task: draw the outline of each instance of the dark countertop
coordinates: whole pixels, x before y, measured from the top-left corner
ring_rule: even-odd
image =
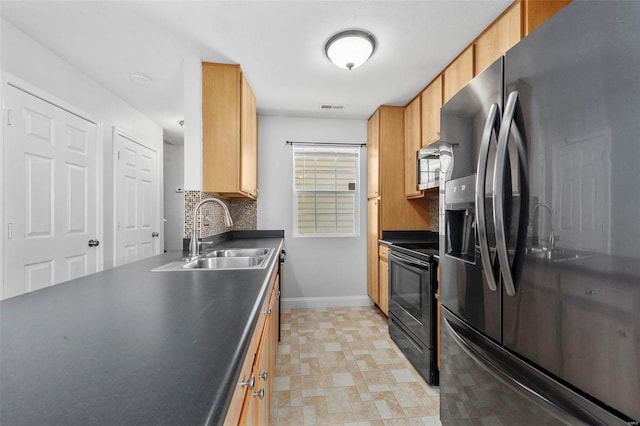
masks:
[[[170,272],[149,272],[154,268],[182,257],[182,252],[168,253],[5,300],[0,303],[0,425],[59,424],[69,425],[180,424],[221,424],[224,419],[271,277],[277,265],[284,238],[282,232],[280,237],[264,238],[248,238],[250,234],[217,243],[216,247],[277,247],[265,269],[257,270]]]

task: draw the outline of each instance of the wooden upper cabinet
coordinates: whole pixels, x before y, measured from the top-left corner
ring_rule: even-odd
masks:
[[[405,141],[404,145],[405,167],[404,181],[405,193],[405,197],[410,198],[419,197],[423,195],[422,191],[418,190],[417,185],[416,160],[416,153],[421,148],[421,96],[418,96],[410,103],[405,107],[404,116],[404,133]]]
[[[549,19],[556,13],[570,3],[571,3],[571,0],[520,0],[524,4],[522,16],[523,15],[524,36],[528,35]]]
[[[476,39],[475,48],[475,69],[476,75],[480,73],[495,61],[522,38],[521,18],[521,5],[519,1],[510,7]]]
[[[368,198],[374,198],[379,196],[379,148],[380,132],[379,128],[380,122],[380,111],[378,109],[371,117],[368,122],[367,152],[368,160]]]
[[[429,144],[438,141],[440,136],[440,110],[443,104],[443,78],[440,74],[424,89],[421,95],[421,124],[422,130],[421,147]]]
[[[452,97],[474,77],[474,45],[472,44],[459,55],[444,71],[443,94],[445,103]]]
[[[241,187],[241,193],[250,195],[253,198],[257,197],[258,148],[257,143],[257,122],[256,101],[255,96],[244,75],[242,75],[242,85],[241,90],[242,96],[241,109],[242,113],[241,122],[241,177],[240,181]]]
[[[204,62],[202,66],[202,111],[203,153],[202,190],[226,197],[257,199],[257,118],[255,97],[246,81],[239,65],[210,63]]]
[[[484,31],[475,41],[476,51],[475,72],[478,74],[496,60],[525,36],[532,32],[568,4],[572,0],[521,0],[516,2],[511,6]]]

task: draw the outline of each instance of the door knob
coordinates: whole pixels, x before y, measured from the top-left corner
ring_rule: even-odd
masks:
[[[101,243],[97,240],[93,240],[93,239],[88,241],[88,246],[91,247],[95,247],[99,245]]]
[[[157,232],[153,232],[152,235],[153,238],[155,238],[159,236],[159,233]]]

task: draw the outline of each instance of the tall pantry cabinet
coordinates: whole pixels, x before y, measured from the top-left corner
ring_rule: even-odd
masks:
[[[367,251],[368,295],[384,313],[388,314],[388,281],[379,277],[380,270],[386,271],[385,264],[381,269],[378,242],[383,230],[426,230],[430,221],[428,200],[421,198],[409,201],[405,196],[404,107],[396,106],[380,106],[370,118],[368,124],[367,152],[368,156],[368,224]]]

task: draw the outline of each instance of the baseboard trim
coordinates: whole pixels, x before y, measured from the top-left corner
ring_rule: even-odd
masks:
[[[313,297],[291,298],[282,298],[281,301],[283,310],[297,309],[302,308],[314,308],[337,307],[373,306],[373,303],[368,296],[341,296],[339,297]]]

